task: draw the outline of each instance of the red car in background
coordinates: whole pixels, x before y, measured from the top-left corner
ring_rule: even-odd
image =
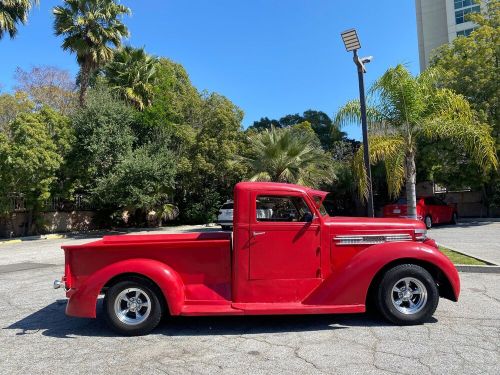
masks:
[[[423,197],[421,198],[417,198],[417,219],[424,221],[427,228],[431,228],[433,224],[451,223],[456,225],[458,217],[457,210],[455,205],[449,204],[438,198],[434,197]],[[407,217],[407,203],[406,198],[400,198],[395,203],[384,206],[383,213],[383,217]]]

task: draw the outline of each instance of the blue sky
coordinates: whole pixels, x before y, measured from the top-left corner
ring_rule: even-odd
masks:
[[[137,1],[121,1],[132,9],[132,15],[124,19],[132,35],[124,42],[135,46],[144,46],[150,54],[167,57],[184,65],[196,87],[201,90],[216,91],[228,97],[245,111],[244,127],[248,126],[261,117],[277,118],[290,113],[299,113],[309,109],[321,110],[332,116],[340,105],[349,99],[357,97],[357,75],[350,55],[345,51],[339,33],[345,29],[356,27],[362,42],[361,55],[372,55],[376,58],[369,64],[366,76],[367,85],[388,68],[399,63],[405,63],[413,73],[418,73],[418,52],[414,0],[343,1],[336,0],[174,0],[155,0]],[[51,8],[63,1],[41,0],[40,6],[32,11],[28,25],[21,26],[16,39],[3,38],[0,42],[0,84],[3,91],[11,91],[14,84],[13,74],[17,66],[27,69],[35,65],[52,65],[77,73],[77,67],[74,56],[60,50],[61,39],[53,36]],[[345,129],[351,137],[359,139],[361,135],[360,129],[354,124]]]

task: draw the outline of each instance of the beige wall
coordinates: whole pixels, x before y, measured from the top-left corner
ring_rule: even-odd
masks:
[[[432,196],[434,195],[442,199],[448,203],[456,204],[459,217],[486,217],[488,212],[486,208],[482,203],[482,199],[481,192],[477,191],[450,192],[442,193],[434,191],[434,186],[432,182],[421,182],[416,185],[417,196]],[[489,214],[493,217],[500,216],[500,209],[495,209]]]
[[[87,211],[74,211],[72,212],[46,212],[41,214],[44,225],[44,232],[47,233],[59,232],[78,231],[84,231],[93,229],[92,220],[95,212]],[[15,237],[24,235],[28,220],[28,213],[24,212],[13,213],[11,220],[0,219],[0,237]]]
[[[415,4],[416,10],[418,39],[420,70],[423,71],[427,67],[432,51],[440,46],[449,42],[448,35],[448,21],[446,0],[416,0]]]
[[[467,22],[457,25],[455,19],[455,15],[454,0],[416,0],[415,3],[417,26],[418,41],[420,70],[422,71],[426,69],[434,50],[442,45],[452,42],[456,37],[456,32],[472,28],[475,23]],[[485,6],[485,2],[481,1],[481,8],[484,12]]]

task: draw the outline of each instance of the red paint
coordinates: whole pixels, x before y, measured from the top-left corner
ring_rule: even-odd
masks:
[[[96,301],[103,287],[113,278],[128,273],[143,275],[157,284],[162,291],[171,315],[231,315],[345,313],[363,312],[369,286],[376,275],[388,263],[399,260],[425,262],[439,268],[452,286],[455,301],[459,295],[460,283],[457,271],[448,258],[438,251],[433,240],[415,241],[415,229],[424,229],[423,222],[404,219],[377,219],[322,216],[320,206],[327,193],[289,184],[267,183],[238,183],[234,195],[234,238],[223,232],[178,234],[106,236],[101,240],[78,246],[65,246],[65,278],[68,299],[67,315],[83,317],[95,317]],[[301,202],[314,216],[311,222],[291,221],[270,221],[257,216],[257,205],[264,201],[261,196],[279,197]],[[343,244],[339,236],[366,236],[362,238],[378,238],[385,235],[407,235],[407,241],[373,244]],[[267,205],[259,211],[273,211]],[[274,206],[276,216],[279,207]]]
[[[435,197],[425,197],[421,198],[418,198],[416,207],[417,217],[420,220],[424,220],[426,216],[430,216],[432,220],[432,223],[438,224],[443,223],[448,223],[452,222],[453,214],[457,212],[456,205],[446,203],[440,199]],[[384,206],[383,213],[383,217],[406,217],[407,213],[407,207],[406,200],[402,199],[395,203]]]

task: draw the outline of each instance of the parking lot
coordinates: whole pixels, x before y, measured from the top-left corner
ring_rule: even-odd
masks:
[[[256,374],[290,373],[305,374],[377,374],[393,373],[412,374],[497,374],[500,366],[500,274],[462,274],[462,295],[458,304],[442,299],[433,320],[421,326],[405,327],[392,326],[377,318],[365,315],[358,315],[189,318],[172,318],[162,323],[160,327],[148,336],[130,338],[115,336],[101,320],[68,318],[64,314],[65,303],[63,291],[51,289],[51,282],[63,274],[63,259],[60,243],[89,241],[86,239],[67,239],[26,242],[0,246],[0,368],[4,374],[92,374],[96,373],[169,374],[225,373]]]
[[[457,225],[450,225],[436,226],[429,231],[429,236],[433,238],[439,243],[460,251],[486,260],[495,264],[500,265],[500,220],[496,219],[461,219]]]

